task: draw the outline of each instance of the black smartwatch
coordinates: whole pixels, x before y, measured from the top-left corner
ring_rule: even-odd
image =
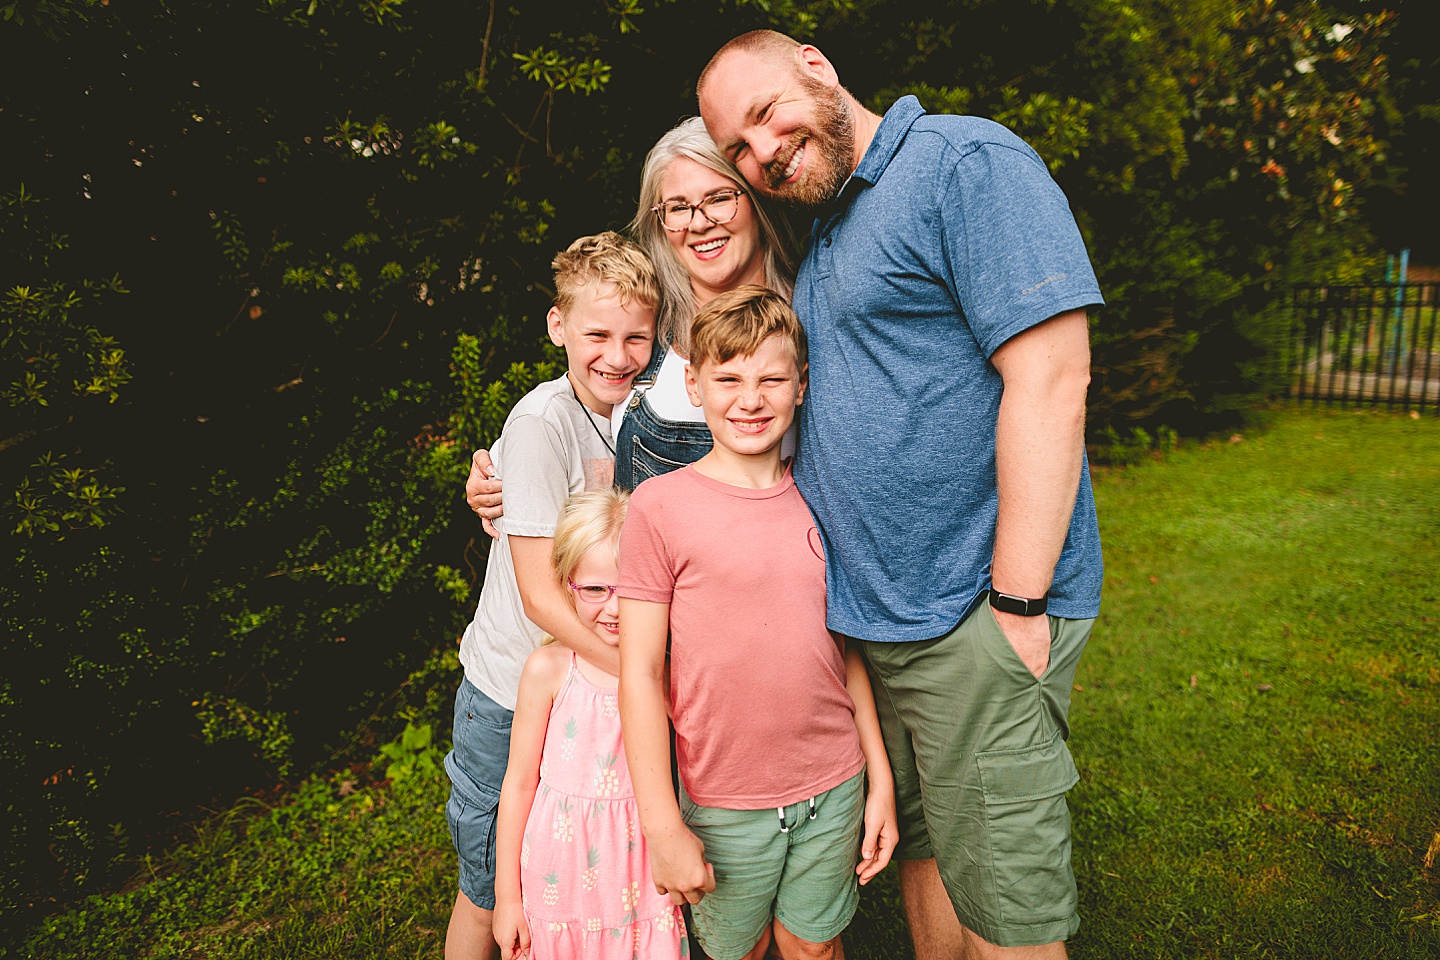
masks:
[[[1046,614],[1047,604],[1047,598],[1029,599],[1003,593],[991,588],[988,591],[989,603],[995,609],[1012,614],[1028,617]]]

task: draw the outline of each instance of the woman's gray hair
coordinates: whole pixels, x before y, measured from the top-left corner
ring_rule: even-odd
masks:
[[[745,182],[738,170],[722,156],[698,116],[680,122],[658,140],[647,156],[643,167],[638,211],[630,229],[653,263],[660,285],[660,303],[657,314],[657,338],[672,345],[682,354],[688,354],[689,327],[696,310],[690,275],[679,260],[652,208],[662,200],[662,180],[672,160],[685,157],[735,182],[753,206],[761,235],[766,285],[789,301],[792,297],[798,245],[786,220],[771,213]]]

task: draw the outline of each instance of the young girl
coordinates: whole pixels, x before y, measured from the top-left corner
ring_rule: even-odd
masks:
[[[681,911],[667,896],[656,893],[622,744],[616,697],[617,679],[558,644],[546,644],[529,656],[522,673],[512,729],[509,763],[502,787],[497,827],[497,867],[494,930],[504,960],[527,954],[535,960],[674,960],[688,955]],[[554,536],[553,563],[558,581],[567,589],[577,614],[606,644],[618,645],[617,555],[619,534],[629,496],[614,489],[577,494],[565,502]]]

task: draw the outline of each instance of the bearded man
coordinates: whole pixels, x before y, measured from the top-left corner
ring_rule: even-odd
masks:
[[[733,39],[710,60],[697,85],[701,114],[715,142],[759,194],[813,208],[816,215],[793,300],[810,343],[810,395],[801,410],[795,478],[819,522],[827,558],[827,624],[864,650],[876,692],[901,810],[900,885],[918,957],[1064,957],[1064,940],[1079,927],[1065,793],[1079,778],[1067,746],[1070,685],[1099,606],[1102,574],[1099,537],[1082,439],[1089,364],[1087,309],[1104,303],[1068,203],[1037,154],[1010,131],[982,118],[927,115],[913,96],[901,99],[881,117],[864,108],[840,84],[835,68],[817,48],[768,30]]]

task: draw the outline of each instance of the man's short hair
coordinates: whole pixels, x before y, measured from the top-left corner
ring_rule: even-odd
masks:
[[[721,59],[733,52],[742,51],[756,56],[781,62],[789,62],[795,59],[794,51],[800,47],[800,43],[787,35],[771,30],[760,29],[741,34],[729,41],[715,53],[700,74],[696,84],[697,97],[704,86],[711,72]]]
[[[808,362],[808,347],[805,333],[797,316],[784,297],[762,286],[752,284],[743,286],[715,297],[698,311],[692,323],[689,360],[694,367],[707,363],[725,363],[737,356],[753,355],[769,337],[778,335],[794,347],[797,368],[803,370]]]
[[[554,305],[562,314],[568,310],[582,290],[596,283],[607,282],[614,286],[622,305],[635,301],[652,307],[659,301],[659,285],[653,265],[644,252],[634,243],[614,231],[606,231],[599,234],[579,238],[553,260],[555,291]]]

